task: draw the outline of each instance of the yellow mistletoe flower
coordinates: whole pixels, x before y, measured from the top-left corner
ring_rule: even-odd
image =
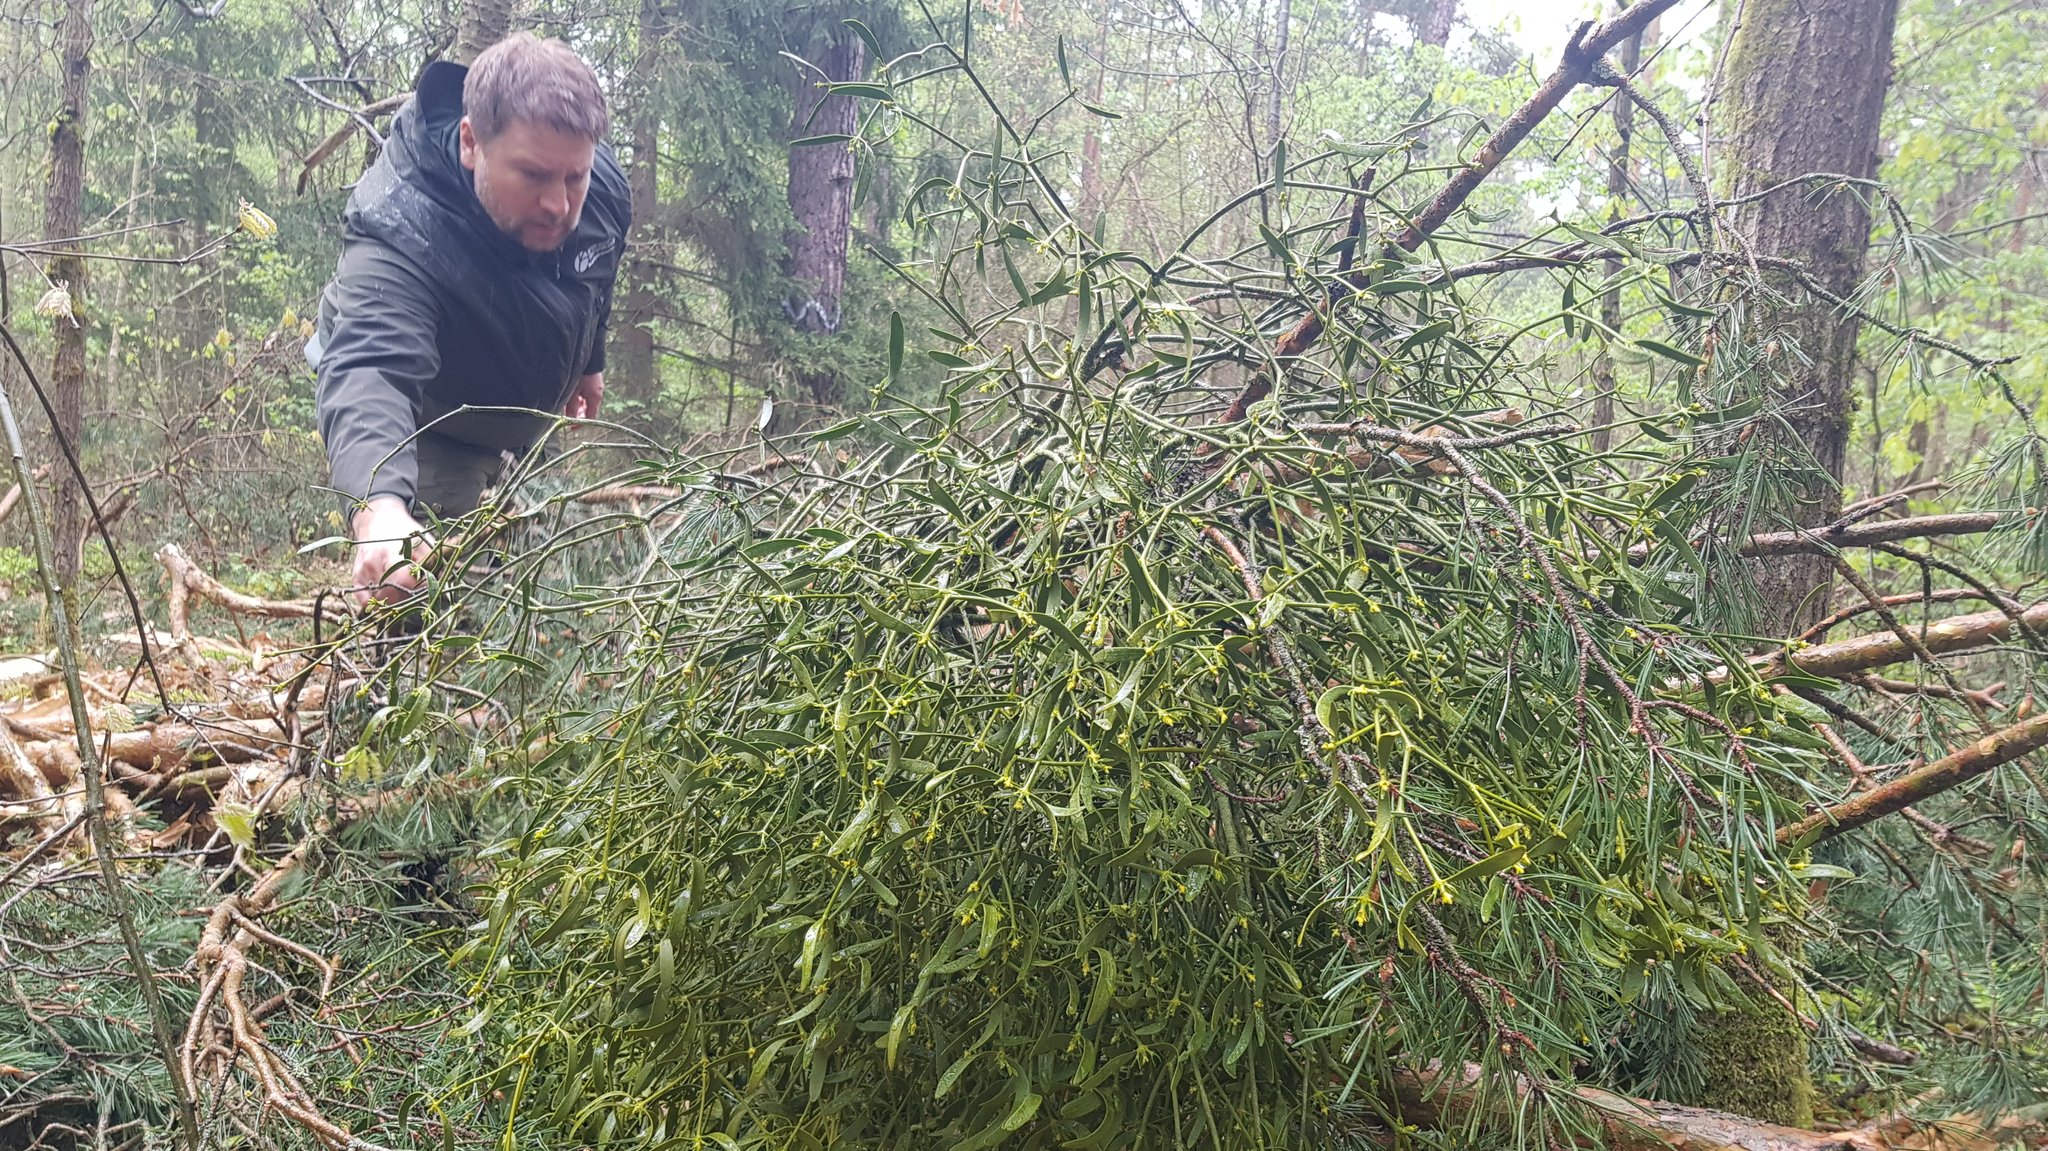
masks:
[[[269,239],[274,237],[278,231],[275,220],[246,200],[241,200],[237,217],[241,228],[260,239]]]

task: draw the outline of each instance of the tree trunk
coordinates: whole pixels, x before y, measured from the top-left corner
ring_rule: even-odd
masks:
[[[1896,0],[1746,0],[1725,61],[1724,190],[1738,198],[1804,174],[1822,172],[1869,178],[1877,169],[1880,119],[1889,82]],[[1775,496],[1759,508],[1758,527],[1823,525],[1839,516],[1854,393],[1853,363],[1859,323],[1786,284],[1787,306],[1750,312],[1752,338],[1779,346],[1768,364],[1785,424],[1763,423],[1758,449],[1769,453]],[[1812,1099],[1805,1030],[1774,999],[1756,990],[1753,1009],[1703,1016],[1700,1049],[1708,1087],[1698,1103],[1794,1126],[1811,1125]],[[1855,192],[1809,189],[1773,195],[1736,209],[1732,222],[1752,251],[1799,260],[1824,289],[1849,297],[1861,276],[1871,218]],[[1825,615],[1833,570],[1828,556],[1803,556],[1752,562],[1762,632],[1791,636]]]
[[[195,73],[192,90],[192,116],[195,149],[192,164],[192,233],[195,248],[216,234],[234,217],[236,132],[228,102],[223,97],[224,82],[213,74],[215,38],[231,34],[230,29],[214,21],[196,21],[192,28]]]
[[[1418,41],[1441,49],[1447,45],[1450,32],[1456,20],[1458,0],[1430,0],[1425,19],[1418,33]]]
[[[788,237],[786,269],[793,287],[783,306],[793,326],[802,334],[825,335],[839,330],[849,245],[855,172],[853,152],[844,144],[827,142],[791,149],[786,196],[795,224]],[[807,70],[799,78],[791,130],[793,138],[853,133],[857,125],[857,103],[851,96],[828,96],[821,80]],[[830,45],[815,63],[830,81],[841,82],[857,78],[865,66],[863,41],[846,29],[834,29]],[[801,365],[796,375],[812,402],[828,407],[838,402],[839,382],[835,371],[815,365]]]
[[[1269,98],[1267,112],[1267,147],[1277,163],[1284,125],[1284,102],[1287,60],[1291,40],[1292,0],[1279,0],[1271,68]]]
[[[1896,0],[1748,0],[1725,62],[1725,188],[1738,197],[1807,173],[1838,173],[1868,179],[1877,169],[1880,119],[1890,78]],[[1780,375],[1776,398],[1785,411],[1786,431],[1765,423],[1766,449],[1783,462],[1788,495],[1760,511],[1795,527],[1823,524],[1838,516],[1853,402],[1853,360],[1860,323],[1786,284],[1791,303],[1751,313],[1755,338],[1779,345],[1770,367]],[[1854,191],[1809,189],[1774,195],[1737,209],[1732,223],[1756,252],[1799,260],[1828,292],[1849,297],[1860,278],[1870,231],[1869,212]],[[1830,560],[1817,556],[1754,566],[1764,633],[1789,636],[1825,614],[1831,578]]]
[[[50,129],[51,163],[46,193],[44,230],[46,241],[81,235],[85,161],[84,137],[92,42],[92,0],[67,0],[60,30],[61,85],[59,107]],[[71,314],[53,318],[55,350],[50,380],[56,433],[80,448],[86,380],[85,317],[85,265],[75,242],[50,261],[47,274],[71,292]],[[52,527],[56,581],[67,590],[74,587],[78,573],[85,526],[83,500],[74,477],[61,468],[55,472]]]
[[[1630,153],[1632,143],[1634,103],[1618,91],[1613,101],[1613,116],[1618,138],[1607,171],[1606,188],[1611,201],[1610,221],[1622,217],[1622,205],[1633,181]],[[1616,382],[1612,356],[1603,338],[1592,367],[1596,388],[1592,443],[1595,451],[1604,454],[1612,448]],[[1609,332],[1619,332],[1622,321],[1620,290],[1614,287],[1601,295],[1600,319]],[[1620,50],[1621,73],[1632,76],[1639,66],[1645,38],[1643,32],[1629,37]],[[1619,276],[1623,268],[1620,258],[1609,258],[1603,265],[1605,277],[1611,282]]]
[[[455,48],[450,58],[457,63],[468,65],[484,50],[505,37],[510,31],[516,0],[465,0]]]
[[[1077,208],[1077,221],[1080,227],[1092,234],[1097,230],[1104,204],[1101,150],[1100,117],[1091,112],[1084,112],[1079,198]],[[1090,82],[1088,103],[1101,107],[1108,52],[1110,48],[1110,7],[1106,1],[1100,14],[1095,49],[1097,67]]]
[[[661,246],[656,218],[659,205],[658,170],[659,109],[654,96],[654,81],[660,66],[663,29],[658,0],[641,0],[638,25],[638,51],[628,83],[633,102],[630,118],[631,162],[628,174],[635,223],[624,270],[626,289],[614,328],[617,350],[611,373],[623,398],[650,405],[660,393],[653,327],[657,307],[655,259]]]

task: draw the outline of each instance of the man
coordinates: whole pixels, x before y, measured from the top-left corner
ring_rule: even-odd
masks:
[[[605,100],[591,68],[563,43],[521,33],[484,50],[469,68],[441,61],[427,67],[413,99],[396,117],[383,151],[349,197],[339,268],[322,297],[318,329],[307,356],[316,364],[318,417],[335,488],[347,501],[358,599],[401,600],[419,584],[416,568],[432,542],[421,520],[466,514],[515,458],[532,450],[552,427],[553,411],[579,418],[596,416],[603,396],[604,340],[616,274],[630,222],[630,197],[623,174],[603,139],[609,127]]]

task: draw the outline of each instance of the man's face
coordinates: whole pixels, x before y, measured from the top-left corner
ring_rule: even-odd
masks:
[[[460,161],[474,176],[475,193],[493,222],[531,252],[549,252],[558,249],[576,228],[587,192],[596,148],[592,141],[523,120],[514,120],[489,142],[478,141],[466,116],[459,125]]]

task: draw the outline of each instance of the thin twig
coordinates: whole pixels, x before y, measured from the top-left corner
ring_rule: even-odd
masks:
[[[171,1076],[178,1125],[188,1151],[198,1151],[200,1138],[189,1086],[181,1074],[169,1016],[127,899],[127,892],[115,860],[116,848],[106,819],[101,763],[93,741],[67,589],[58,588],[53,565],[53,545],[26,459],[18,424],[4,385],[0,381],[0,418],[35,544],[38,576],[48,607],[68,693],[86,796],[84,817],[109,906],[148,1015],[167,1074]],[[6,333],[7,342],[20,354],[11,333]]]

